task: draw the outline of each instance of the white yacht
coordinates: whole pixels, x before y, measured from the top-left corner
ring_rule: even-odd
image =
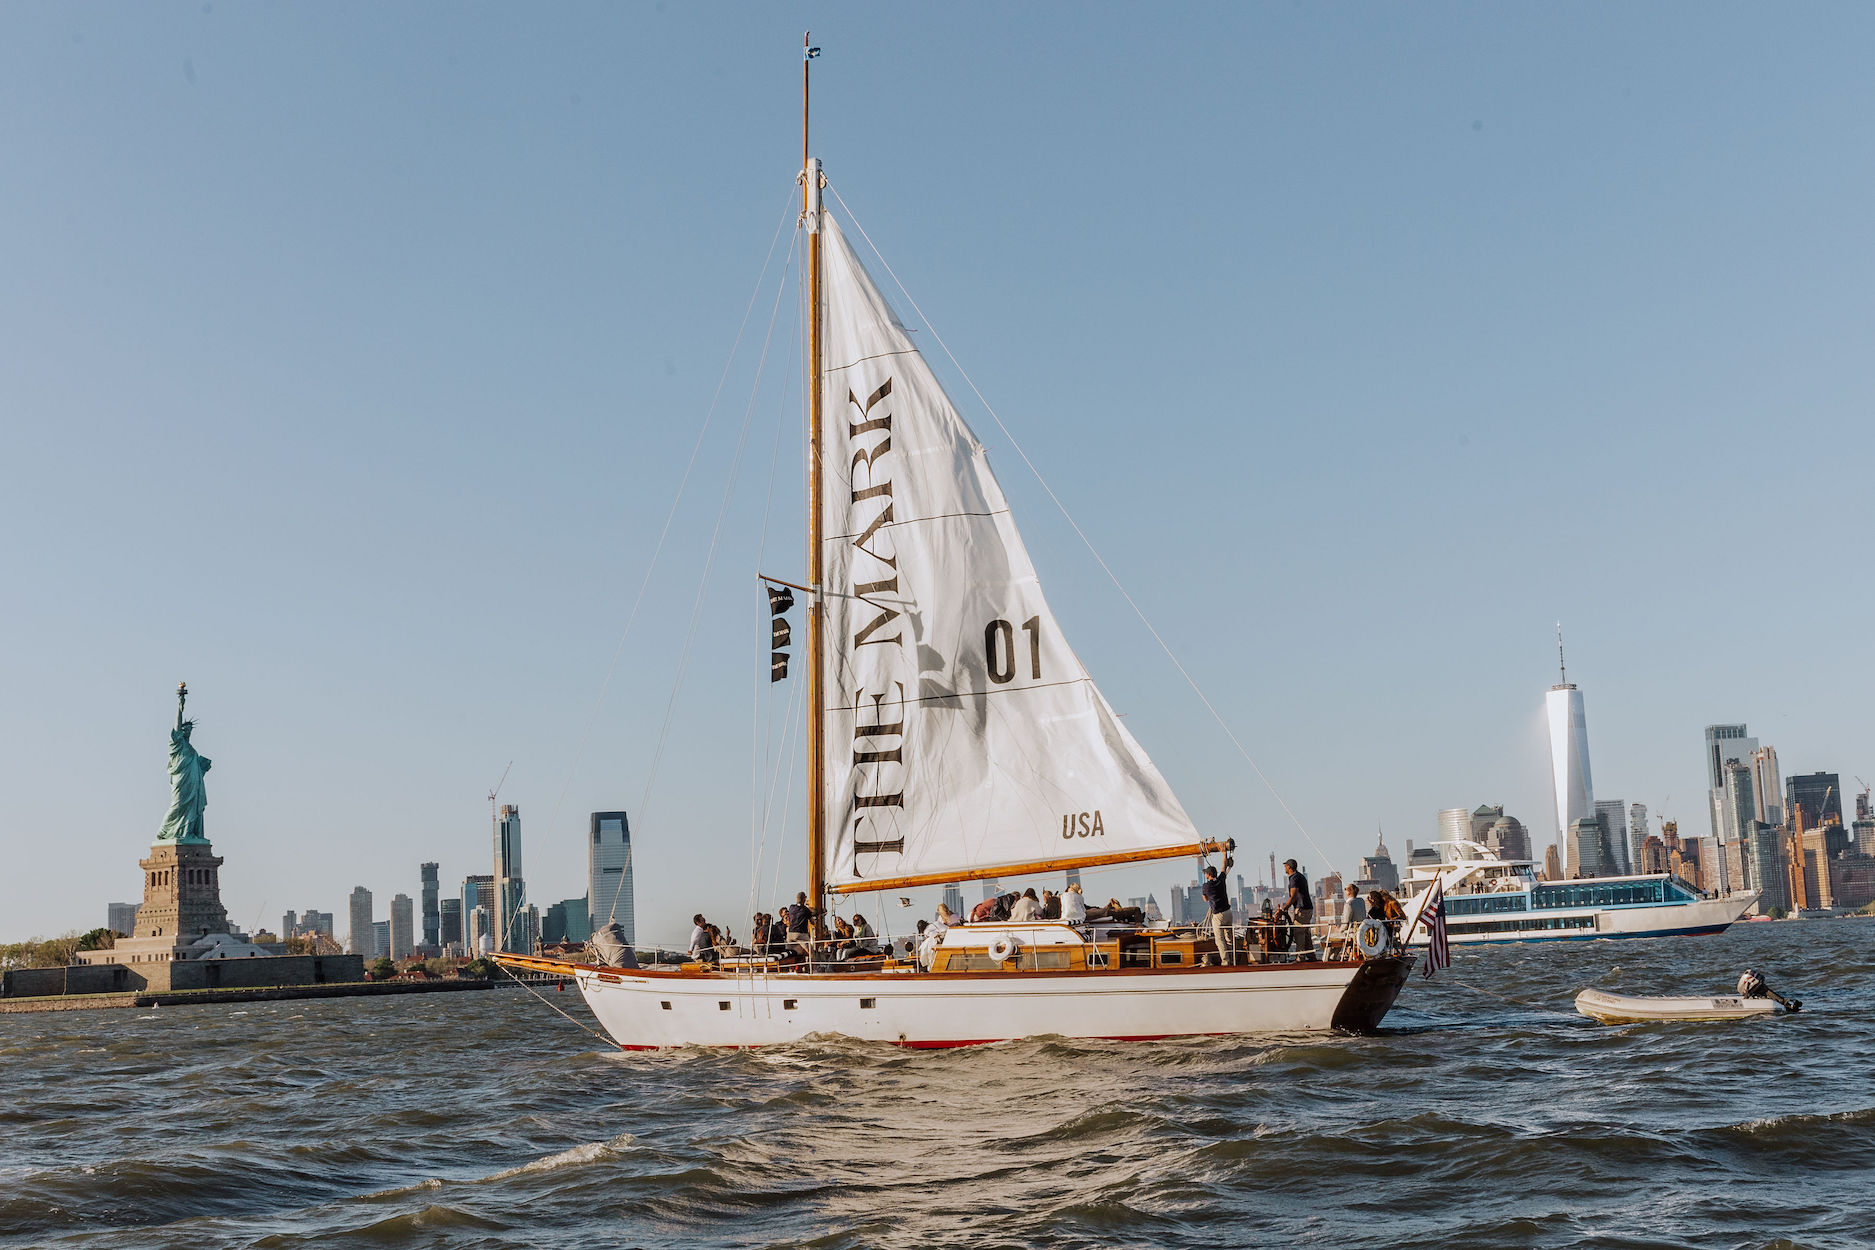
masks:
[[[1434,879],[1443,882],[1448,941],[1453,944],[1569,939],[1650,937],[1719,933],[1738,920],[1758,899],[1757,891],[1737,892],[1721,898],[1704,897],[1696,887],[1673,874],[1659,873],[1558,881],[1541,881],[1533,861],[1507,860],[1485,845],[1464,839],[1434,843],[1443,849],[1440,864],[1414,866],[1402,888],[1410,945],[1424,945],[1429,938],[1420,917]]]

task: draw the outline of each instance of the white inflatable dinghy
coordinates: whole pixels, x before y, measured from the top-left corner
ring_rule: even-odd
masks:
[[[1786,1009],[1779,1001],[1769,998],[1729,996],[1709,997],[1642,997],[1618,995],[1592,989],[1580,991],[1575,1001],[1578,1012],[1604,1023],[1615,1024],[1655,1021],[1716,1021],[1786,1014]]]

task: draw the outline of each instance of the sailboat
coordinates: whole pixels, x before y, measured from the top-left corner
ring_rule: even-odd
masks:
[[[802,224],[806,235],[808,424],[807,575],[793,586],[806,596],[807,896],[818,911],[841,897],[1224,853],[1227,845],[1202,837],[1161,774],[1109,705],[1059,629],[982,445],[961,416],[823,201],[825,176],[807,141],[808,52],[803,64]],[[1235,963],[1208,938],[1151,927],[1031,921],[952,924],[913,958],[881,957],[856,966],[761,955],[670,968],[499,955],[510,970],[569,975],[619,1047],[757,1046],[831,1034],[916,1047],[948,1047],[1042,1035],[1123,1040],[1301,1030],[1372,1031],[1395,1001],[1412,961],[1385,951],[1288,962]]]

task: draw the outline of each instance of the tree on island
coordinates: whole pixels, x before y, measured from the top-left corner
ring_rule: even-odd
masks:
[[[397,975],[397,967],[389,957],[379,957],[371,966],[370,970],[373,980],[389,980]]]
[[[76,950],[81,951],[107,950],[113,948],[117,939],[123,935],[107,927],[99,927],[84,934],[78,940]]]

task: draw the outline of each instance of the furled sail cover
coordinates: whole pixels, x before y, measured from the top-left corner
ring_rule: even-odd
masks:
[[[982,446],[947,396],[830,216],[825,222],[825,368],[822,533],[826,620],[824,721],[828,815],[825,874],[830,887],[848,890],[913,878],[983,878],[1018,865],[1093,859],[1193,845],[1199,836],[1163,777],[1119,721],[1059,631]]]

